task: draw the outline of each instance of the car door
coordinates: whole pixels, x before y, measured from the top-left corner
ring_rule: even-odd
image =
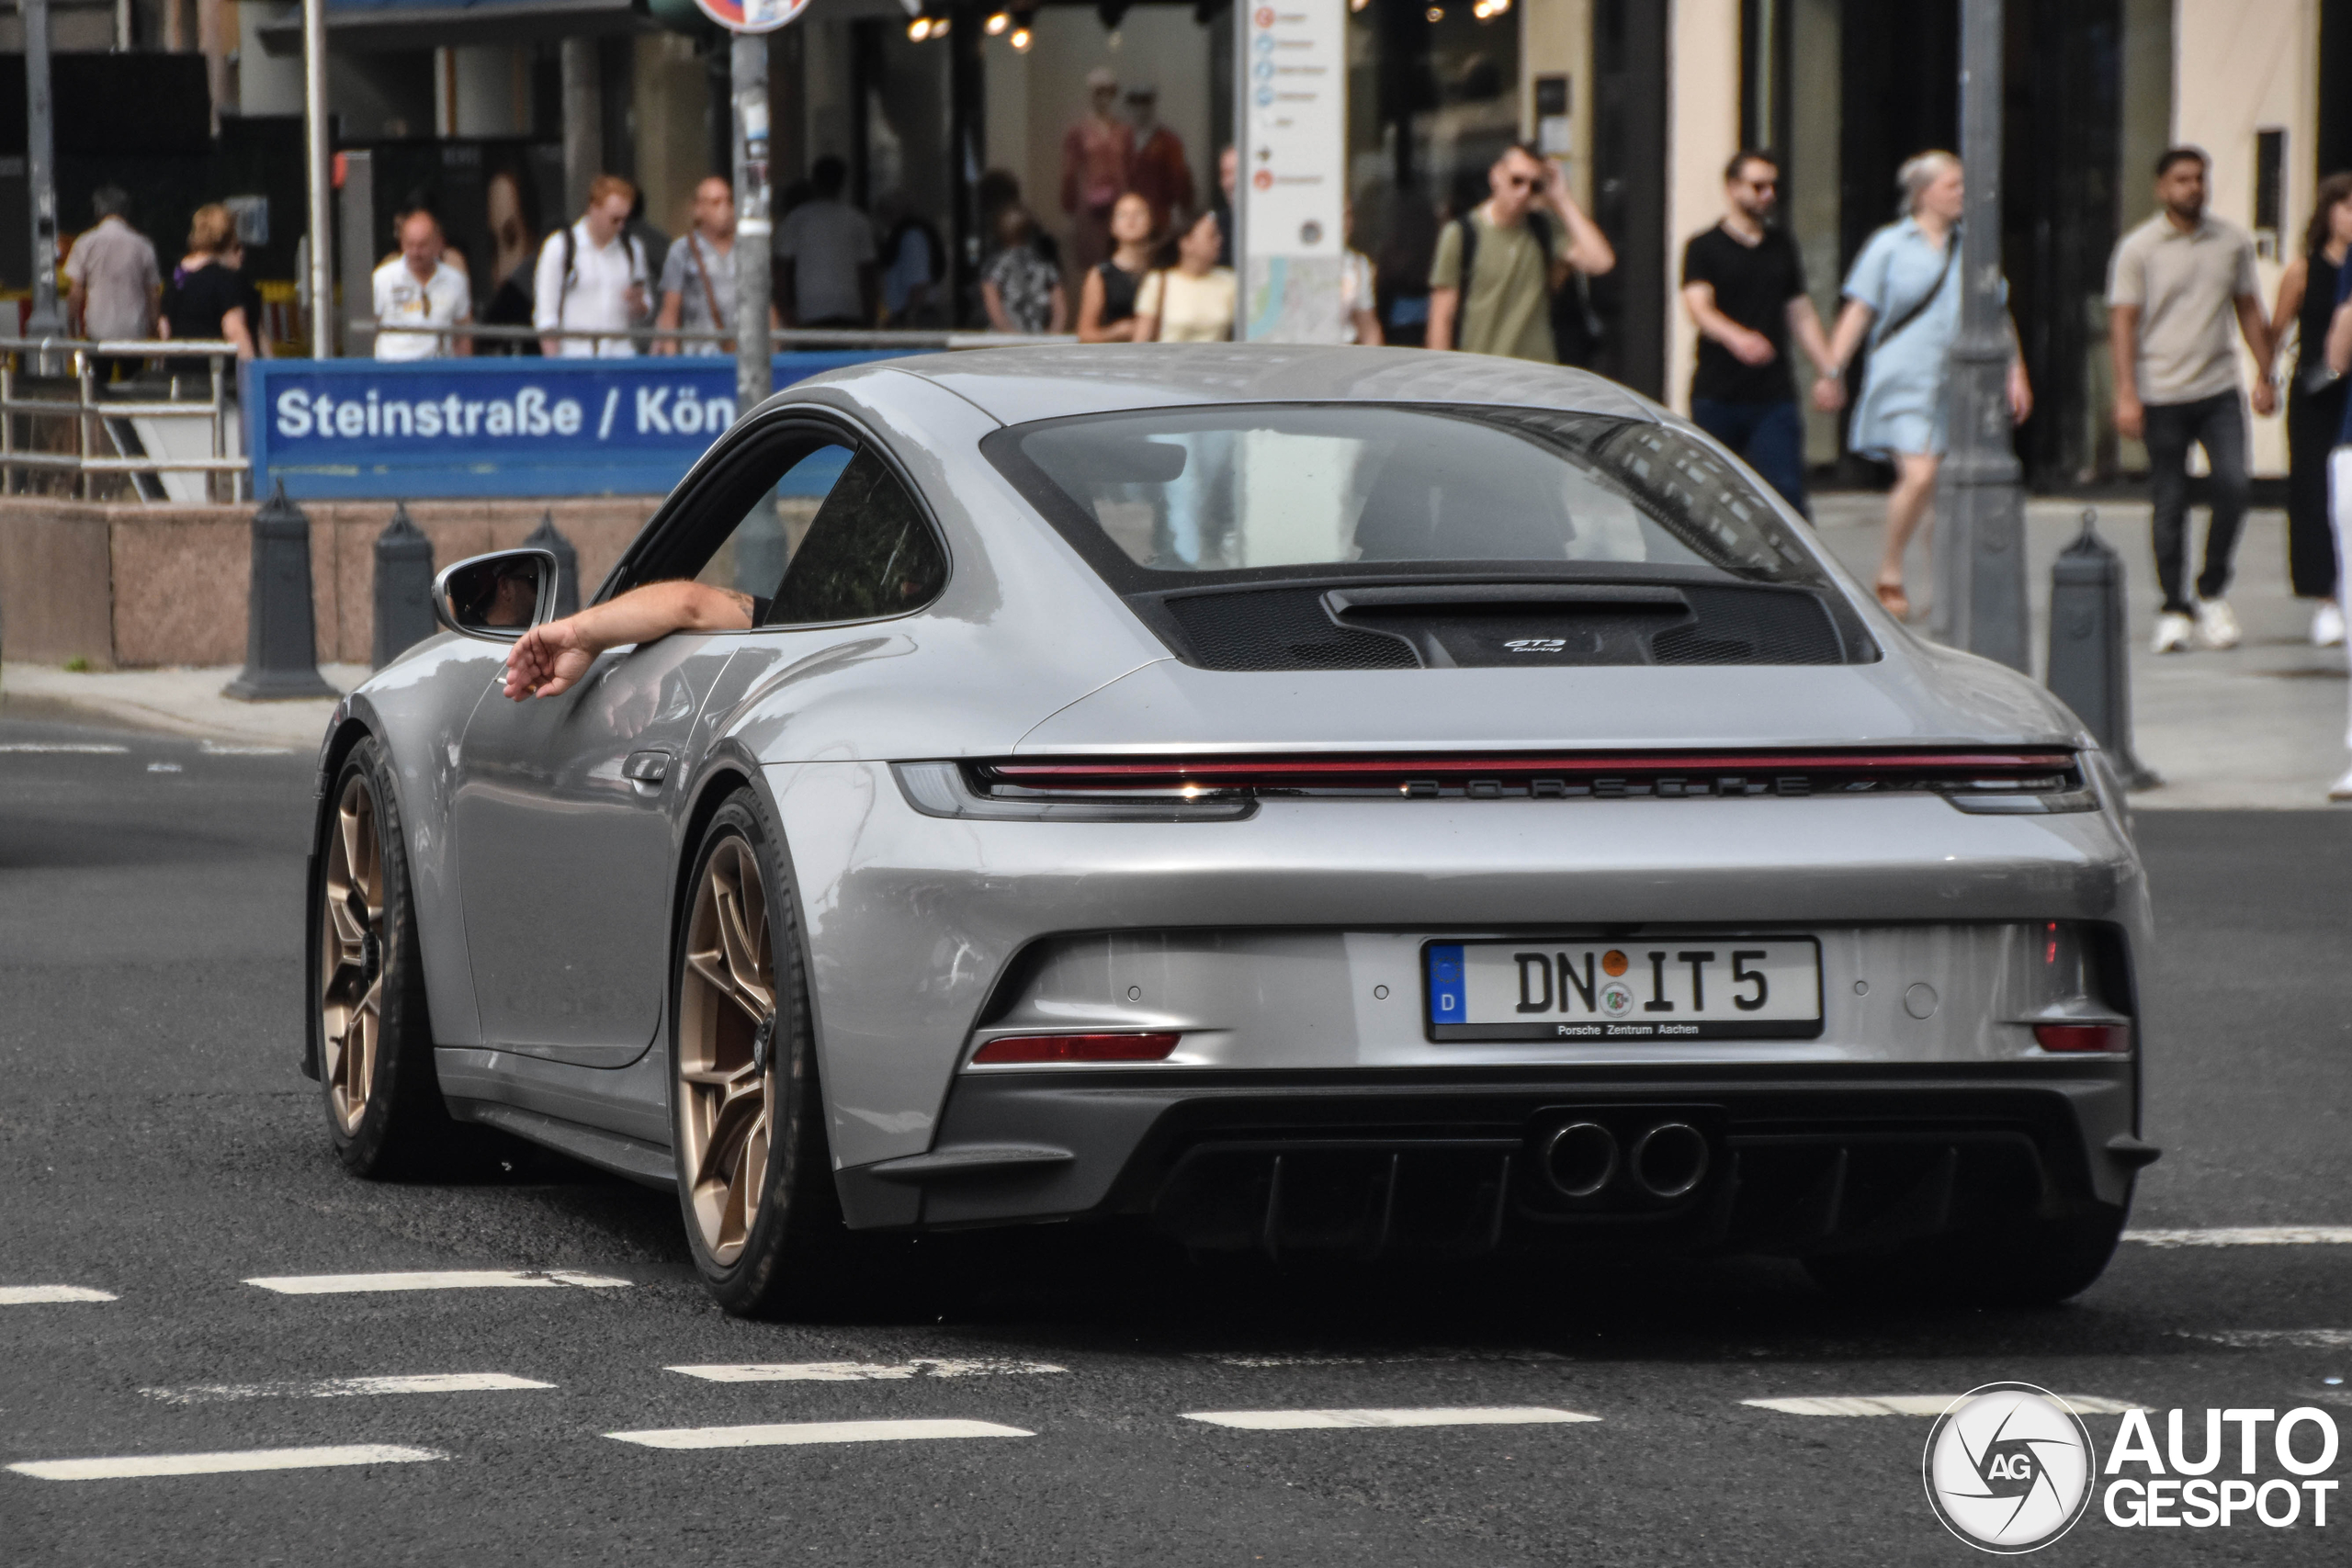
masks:
[[[483,1043],[587,1066],[625,1066],[654,1040],[664,998],[681,795],[694,771],[695,718],[747,632],[675,633],[649,644],[605,650],[576,686],[556,696],[514,702],[491,692],[468,725],[452,821]],[[846,439],[800,441],[782,482],[765,475],[754,503],[712,527],[684,560],[675,547],[650,555],[635,581],[685,575],[756,593],[763,607],[775,595],[785,561],[854,453]],[[747,454],[746,461],[778,461],[773,451]]]

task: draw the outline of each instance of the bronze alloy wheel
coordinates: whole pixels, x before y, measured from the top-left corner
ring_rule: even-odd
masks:
[[[376,799],[367,774],[356,770],[347,774],[329,836],[322,897],[321,1068],[326,1083],[330,1114],[345,1138],[357,1134],[375,1088],[383,1040],[384,974],[391,967],[385,919],[385,876]]]
[[[688,1203],[711,1261],[724,1269],[738,1260],[757,1222],[765,1190],[778,1101],[776,990],[767,901],[754,846],[738,832],[716,844],[705,863],[686,931],[678,1025],[680,1169],[688,1186]]]

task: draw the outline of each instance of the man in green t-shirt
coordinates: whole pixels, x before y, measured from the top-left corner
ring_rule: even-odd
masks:
[[[1525,144],[1512,144],[1489,169],[1490,198],[1442,231],[1431,268],[1428,346],[1557,363],[1552,322],[1552,297],[1575,272],[1595,276],[1612,269],[1615,256],[1606,238],[1576,203],[1554,168]],[[1467,290],[1464,287],[1465,236],[1471,240]]]

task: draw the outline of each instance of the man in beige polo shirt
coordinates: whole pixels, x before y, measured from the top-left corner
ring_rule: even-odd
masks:
[[[2224,598],[2248,496],[2246,401],[2231,330],[2233,316],[2258,367],[2270,364],[2270,341],[2259,297],[2253,242],[2245,231],[2206,212],[2208,159],[2199,148],[2177,146],[2163,152],[2155,167],[2159,212],[2121,239],[2112,257],[2109,291],[2118,433],[2145,441],[2151,466],[2154,546],[2164,600],[2153,643],[2156,653],[2186,650],[2193,638],[2214,649],[2234,647],[2241,628]],[[2203,446],[2211,472],[2211,512],[2202,563],[2191,595],[2187,582],[2187,457],[2191,444]],[[2275,391],[2266,378],[2253,389],[2253,412],[2267,415],[2276,410]]]

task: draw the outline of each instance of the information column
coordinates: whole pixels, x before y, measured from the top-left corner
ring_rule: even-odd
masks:
[[[1240,221],[1236,252],[1241,269],[1237,335],[1253,342],[1336,343],[1345,340],[1340,288],[1345,204],[1347,0],[1278,0],[1244,8],[1237,98],[1240,155],[1237,194]]]

